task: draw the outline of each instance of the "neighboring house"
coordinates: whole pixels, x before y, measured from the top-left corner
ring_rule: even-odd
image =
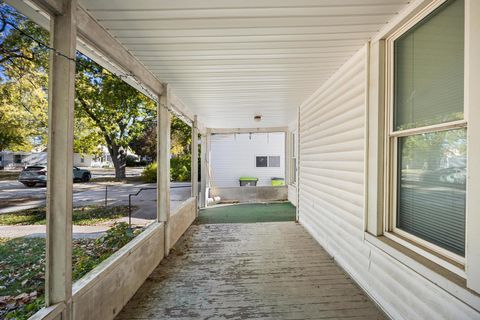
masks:
[[[106,146],[99,146],[100,151],[99,155],[94,157],[92,161],[90,166],[93,167],[100,167],[98,168],[105,167],[113,167],[113,163],[110,155]]]
[[[0,154],[0,167],[4,167],[6,169],[19,169],[29,165],[43,164],[47,164],[47,152],[24,152],[2,151]],[[109,165],[108,159],[102,159],[102,157],[97,158],[92,155],[83,155],[78,153],[74,153],[73,160],[73,166],[83,167],[104,166]]]
[[[27,156],[26,155],[22,162],[23,166],[30,165],[42,164],[46,164],[47,162],[47,152],[31,152],[33,153],[29,153]]]
[[[270,186],[272,178],[285,178],[285,133],[243,133],[241,134],[216,134],[211,136],[211,182],[213,187],[230,187],[239,186],[239,177],[255,177],[259,179],[256,186]]]
[[[76,153],[74,153],[73,161],[73,165],[75,166],[82,167],[92,167],[94,162],[95,156],[91,155],[87,155]]]
[[[24,166],[23,163],[25,158],[29,156],[32,153],[26,152],[17,152],[11,151],[5,150],[7,151],[0,151],[0,167],[6,168],[7,169],[11,169],[20,168]]]

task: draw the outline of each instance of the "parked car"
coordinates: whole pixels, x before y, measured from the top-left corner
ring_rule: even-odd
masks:
[[[449,168],[445,168],[439,169],[432,171],[426,171],[422,176],[422,181],[425,183],[437,183],[439,182],[444,184],[464,186],[466,182],[467,173],[465,167],[451,167]]]
[[[33,166],[28,166],[19,174],[18,181],[28,187],[33,187],[38,184],[42,185],[46,185],[47,181],[47,167],[43,165],[31,165]],[[88,182],[91,178],[91,173],[89,170],[83,169],[77,167],[73,167],[73,181]]]

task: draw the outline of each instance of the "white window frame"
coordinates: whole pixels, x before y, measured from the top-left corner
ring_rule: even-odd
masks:
[[[430,280],[451,294],[480,307],[478,296],[436,269],[416,258],[414,254],[419,254],[432,262],[466,278],[466,287],[480,295],[480,223],[480,198],[471,195],[480,195],[480,166],[468,165],[466,207],[466,247],[464,268],[459,264],[418,245],[402,237],[396,237],[396,242],[408,251],[399,250],[382,239],[389,236],[385,231],[385,201],[388,197],[385,172],[386,157],[385,138],[386,89],[388,84],[386,76],[386,40],[420,16],[425,16],[447,0],[425,0],[412,3],[389,23],[386,27],[373,37],[368,46],[366,62],[367,68],[366,86],[367,90],[366,100],[367,104],[366,115],[366,157],[365,208],[364,241]],[[475,146],[480,144],[480,108],[476,107],[480,105],[480,92],[477,88],[480,81],[480,20],[480,0],[465,0],[465,69],[464,108],[465,120],[468,116],[467,146]],[[480,148],[468,148],[467,164],[480,163]]]
[[[276,154],[270,155],[272,154],[267,154],[265,155],[255,155],[254,158],[254,167],[257,168],[261,169],[268,168],[281,168],[282,166],[282,157],[279,155],[274,155]],[[257,158],[259,157],[266,157],[267,159],[267,166],[265,167],[261,167],[257,166]],[[274,167],[270,165],[270,157],[279,157],[279,166],[276,166]]]
[[[297,174],[298,170],[297,155],[298,154],[297,149],[298,151],[297,131],[294,131],[290,133],[290,147],[289,145],[290,151],[290,169],[291,185],[296,186],[297,184]]]
[[[269,155],[268,158],[268,168],[281,168],[281,156],[279,155]],[[271,163],[270,158],[272,157],[278,157],[278,166],[272,166]]]
[[[385,113],[385,137],[384,142],[385,158],[384,173],[386,190],[384,201],[384,235],[387,237],[432,260],[451,271],[465,278],[464,266],[465,264],[465,258],[450,251],[407,232],[396,227],[397,215],[397,189],[398,165],[397,161],[398,139],[401,137],[411,136],[423,133],[429,133],[460,128],[467,128],[468,118],[468,108],[464,102],[464,119],[438,124],[416,128],[395,131],[393,115],[394,109],[394,42],[438,8],[449,0],[445,0],[437,3],[410,20],[385,39],[385,96],[386,100]],[[466,73],[466,62],[464,65],[464,73]]]
[[[270,156],[266,155],[255,155],[254,158],[254,167],[257,168],[261,169],[266,168],[270,167],[268,165],[269,162],[268,157]],[[257,166],[257,158],[260,157],[265,157],[267,158],[266,163],[267,165],[265,167],[259,166]]]

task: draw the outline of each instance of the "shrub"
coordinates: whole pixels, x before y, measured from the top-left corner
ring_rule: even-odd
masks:
[[[132,155],[127,155],[125,161],[126,159],[126,166],[129,167],[134,167],[138,165],[138,162],[136,157]]]
[[[191,177],[191,173],[190,169],[191,165],[191,160],[190,155],[180,157],[172,158],[170,162],[170,177],[172,181],[185,182],[190,181]],[[155,162],[145,167],[142,173],[142,180],[148,183],[152,183],[156,182],[157,178],[156,171],[157,173],[157,163]]]
[[[143,180],[148,183],[153,183],[157,181],[157,163],[155,162],[151,164],[147,166],[146,166],[141,175],[142,179]]]
[[[191,156],[189,155],[184,155],[186,156],[175,157],[177,158],[172,158],[170,162],[170,173],[172,181],[177,181],[181,182],[190,181],[191,179],[191,169],[190,171],[191,163]]]

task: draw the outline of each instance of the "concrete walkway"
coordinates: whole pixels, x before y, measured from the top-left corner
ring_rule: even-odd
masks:
[[[305,230],[299,225],[292,222],[272,222],[249,224],[222,224],[192,225],[175,247],[170,256],[164,259],[118,316],[117,320],[150,319],[348,319],[364,320],[385,319],[382,313]]]
[[[42,238],[46,237],[46,225],[27,225],[25,226],[0,226],[0,237],[3,238],[29,237],[36,238]],[[73,238],[97,238],[101,236],[109,228],[106,226],[73,226]]]
[[[19,237],[40,238],[46,237],[46,225],[29,225],[7,226],[0,225],[0,238],[15,238]],[[128,222],[128,217],[123,217],[121,218],[112,220],[98,225],[88,226],[73,225],[73,239],[84,238],[97,238],[104,234],[115,222]],[[145,226],[151,223],[153,220],[132,218],[132,225],[139,226]]]

